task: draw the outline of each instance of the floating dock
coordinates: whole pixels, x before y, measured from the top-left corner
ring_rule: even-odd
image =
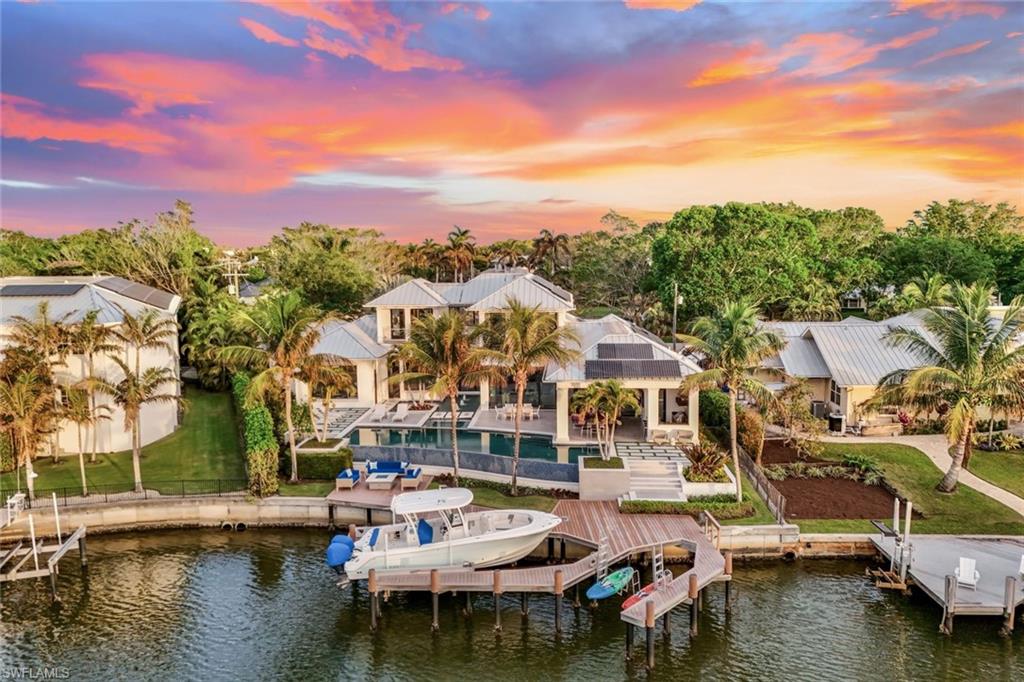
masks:
[[[896,537],[883,535],[872,540],[879,552],[889,560],[898,564],[907,556],[905,573],[908,585],[915,585],[942,607],[944,612],[940,629],[947,634],[952,633],[953,616],[1002,616],[1004,620],[1004,632],[1013,630],[1016,609],[1024,602],[1024,577],[1021,573],[1024,550],[1024,538],[993,538],[929,535],[914,535],[900,551]],[[975,589],[958,583],[954,574],[961,557],[974,559],[980,576]]]

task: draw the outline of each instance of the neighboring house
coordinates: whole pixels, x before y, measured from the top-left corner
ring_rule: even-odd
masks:
[[[835,322],[764,322],[765,326],[775,331],[786,341],[786,347],[779,355],[766,362],[764,366],[777,371],[761,373],[759,377],[780,389],[786,378],[804,378],[811,392],[812,409],[820,418],[835,413],[843,416],[848,426],[867,416],[861,406],[874,395],[878,384],[888,373],[898,370],[915,368],[923,364],[913,352],[892,346],[885,337],[890,331],[899,327],[916,329],[927,335],[922,323],[922,310],[908,313],[877,322],[854,317]],[[992,316],[1001,316],[1001,310],[993,307]]]
[[[10,343],[8,336],[14,324],[14,316],[36,319],[40,302],[48,302],[50,319],[57,319],[67,315],[66,322],[72,324],[81,321],[88,311],[97,310],[99,322],[115,328],[122,322],[125,312],[135,315],[145,310],[155,310],[161,316],[175,318],[181,299],[176,295],[117,277],[100,276],[14,277],[0,278],[0,356]],[[131,448],[131,433],[125,429],[123,411],[116,407],[108,395],[97,394],[97,404],[110,406],[110,419],[101,421],[98,427],[98,450],[102,452],[124,451]],[[142,445],[148,444],[173,432],[178,427],[178,407],[173,404],[155,404],[143,406],[140,419]],[[176,336],[171,340],[172,350],[144,349],[139,360],[143,370],[150,367],[169,367],[180,378],[178,346]],[[65,366],[54,369],[59,383],[70,385],[84,378],[88,373],[86,358],[77,354],[66,357]],[[94,370],[97,375],[113,383],[122,379],[121,369],[108,357],[94,357]],[[60,431],[59,448],[66,452],[77,452],[77,429],[73,424],[63,423]],[[131,366],[135,361],[135,348],[123,348],[118,355]],[[180,395],[180,381],[166,384],[165,391]],[[92,440],[86,439],[86,448]]]
[[[657,337],[612,314],[598,320],[583,319],[571,314],[575,307],[572,294],[523,268],[486,270],[464,283],[438,283],[420,279],[410,280],[364,304],[373,312],[352,321],[329,321],[314,352],[335,355],[350,361],[356,386],[355,394],[334,401],[339,405],[368,406],[391,399],[412,400],[419,396],[418,387],[390,382],[387,378],[403,371],[402,364],[391,351],[407,339],[414,320],[425,315],[439,315],[448,310],[461,310],[473,324],[483,322],[490,316],[504,314],[511,298],[554,315],[558,325],[571,327],[580,339],[581,360],[567,367],[549,366],[532,376],[527,401],[556,411],[555,444],[567,443],[572,439],[570,424],[571,392],[600,379],[620,379],[627,387],[639,389],[648,436],[655,429],[679,432],[686,437],[696,439],[697,427],[696,390],[679,398],[677,389],[684,376],[700,371],[693,362],[674,352]],[[513,400],[511,386],[490,386],[486,380],[479,387],[481,409]],[[296,393],[300,400],[309,400],[308,387],[297,381]]]
[[[240,301],[246,304],[251,305],[255,303],[257,299],[267,293],[268,289],[274,285],[274,280],[271,278],[266,278],[257,282],[252,282],[246,279],[242,280],[239,286],[237,295]]]

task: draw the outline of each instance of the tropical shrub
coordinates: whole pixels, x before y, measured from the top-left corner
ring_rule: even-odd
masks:
[[[852,467],[861,471],[878,471],[878,466],[877,461],[873,458],[867,455],[854,453],[847,453],[842,456],[842,464],[848,467]]]
[[[2,433],[0,436],[0,474],[15,470],[15,463],[12,440],[9,433]]]
[[[713,443],[706,441],[701,441],[696,444],[690,446],[686,452],[686,456],[691,465],[686,474],[686,479],[695,482],[717,482],[729,479],[723,470],[728,456],[726,452]]]
[[[1004,451],[1019,450],[1022,446],[1022,438],[1009,432],[1000,434],[998,441],[999,448]]]
[[[719,390],[713,389],[699,391],[699,421],[710,428],[723,427],[729,427],[729,395]]]
[[[765,430],[764,421],[760,413],[754,410],[740,410],[737,415],[737,427],[739,444],[756,462],[760,462],[764,441]]]
[[[258,497],[263,497],[275,494],[278,490],[278,459],[280,448],[275,433],[274,422],[270,412],[266,405],[259,403],[246,407],[245,397],[251,378],[243,374],[235,374],[232,378],[232,392],[235,400],[236,414],[240,416],[241,424],[241,431],[246,453],[246,467],[248,478],[248,488],[251,494]]]

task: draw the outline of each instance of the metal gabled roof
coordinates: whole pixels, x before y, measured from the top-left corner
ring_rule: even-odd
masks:
[[[874,386],[885,376],[893,371],[916,368],[922,364],[920,358],[911,352],[890,344],[884,337],[890,330],[889,325],[852,325],[825,327],[811,327],[807,333],[813,341],[827,366],[831,376],[840,386]]]
[[[432,288],[431,284],[425,280],[418,278],[410,280],[364,304],[364,307],[393,306],[428,307],[446,306],[448,303],[445,297]]]
[[[574,308],[571,297],[567,300],[556,293],[550,284],[540,278],[527,274],[518,277],[506,283],[488,295],[476,301],[468,309],[472,311],[506,308],[508,301],[514,299],[527,306],[536,306],[545,311],[568,311]]]
[[[371,314],[352,321],[330,320],[323,325],[320,339],[312,351],[313,354],[333,355],[350,360],[363,360],[374,359],[386,356],[391,349],[387,346],[377,343],[373,336],[376,330],[376,316]]]
[[[0,289],[12,292],[17,295],[0,294],[0,324],[10,324],[14,317],[34,318],[37,314],[39,303],[48,302],[50,316],[56,318],[67,316],[67,322],[74,323],[81,321],[90,310],[97,311],[97,321],[102,324],[117,324],[123,321],[125,313],[136,314],[146,309],[155,309],[168,314],[175,314],[181,297],[157,289],[118,278],[95,276],[27,276],[0,278]]]
[[[576,361],[563,366],[551,362],[545,370],[544,381],[552,382],[565,381],[580,381],[594,378],[587,375],[588,361],[600,360],[601,348],[616,345],[646,345],[650,350],[650,357],[643,360],[646,371],[655,368],[665,376],[641,377],[620,377],[625,378],[670,378],[677,379],[700,371],[699,367],[689,358],[672,350],[663,342],[644,330],[615,315],[608,315],[597,320],[570,317],[569,326],[577,335],[580,340],[581,357]],[[673,368],[668,368],[670,362]]]
[[[781,367],[789,376],[805,378],[828,378],[832,375],[814,340],[798,336],[786,338],[787,344],[778,357],[779,363],[771,366],[778,367],[781,363]]]

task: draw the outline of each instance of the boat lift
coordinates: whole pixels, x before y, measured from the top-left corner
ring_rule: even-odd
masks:
[[[896,589],[908,594],[913,581],[908,578],[908,570],[913,559],[913,548],[910,531],[913,506],[911,500],[906,502],[904,522],[902,532],[900,528],[901,502],[899,498],[894,498],[893,523],[891,528],[880,522],[872,521],[873,525],[886,537],[894,538],[894,550],[891,555],[888,568],[869,569],[868,574],[875,579],[875,586],[884,589]]]
[[[83,571],[87,567],[86,550],[86,527],[82,525],[65,539],[62,535],[59,511],[55,492],[52,497],[57,544],[48,546],[36,536],[35,522],[32,514],[28,513],[26,518],[21,517],[24,511],[25,496],[22,492],[8,497],[0,522],[0,530],[12,527],[17,523],[27,521],[28,529],[27,548],[25,539],[16,540],[12,546],[6,549],[0,548],[0,584],[17,580],[44,577],[49,576],[52,597],[54,602],[59,602],[60,598],[57,591],[57,581],[60,560],[77,544]]]

